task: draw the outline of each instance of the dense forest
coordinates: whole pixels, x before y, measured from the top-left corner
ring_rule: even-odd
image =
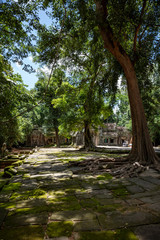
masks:
[[[55,131],[57,137],[55,143],[59,146],[59,135],[70,138],[72,133],[84,129],[85,147],[90,149],[94,147],[90,132],[91,128],[95,130],[106,122],[115,122],[120,126],[126,126],[132,133],[132,149],[128,159],[145,164],[156,164],[158,160],[152,145],[160,145],[160,65],[159,27],[160,17],[160,2],[156,0],[141,0],[121,1],[93,0],[57,1],[43,0],[31,1],[27,0],[11,1],[6,0],[1,3],[0,14],[0,80],[1,84],[0,99],[0,147],[5,142],[8,148],[25,144],[27,137],[35,126],[41,127],[45,133]],[[48,73],[44,72],[41,67],[37,72],[38,79],[34,89],[27,90],[22,78],[19,74],[15,74],[11,66],[11,62],[16,62],[22,65],[23,69],[32,75],[33,67],[24,63],[24,59],[32,55],[35,62],[48,68]],[[50,26],[40,23],[40,14],[44,10],[51,22]]]

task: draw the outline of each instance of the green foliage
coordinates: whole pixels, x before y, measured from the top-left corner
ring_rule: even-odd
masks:
[[[34,72],[33,67],[23,63],[23,59],[27,57],[31,51],[33,53],[36,51],[34,46],[36,37],[34,29],[35,30],[40,27],[38,14],[37,11],[38,2],[26,0],[16,1],[7,0],[2,2],[1,6],[0,23],[1,34],[0,37],[0,52],[6,60],[10,60],[14,62],[18,62],[20,65],[24,65],[23,69],[29,72]]]
[[[2,68],[0,70],[0,81],[1,85],[0,98],[0,146],[5,142],[7,143],[7,147],[11,147],[15,143],[19,142],[23,142],[31,128],[31,125],[27,117],[28,116],[27,111],[32,105],[34,100],[27,89],[26,89],[24,84],[23,84],[21,76],[18,74],[13,74],[12,68],[8,62],[4,60],[4,59],[0,54],[0,64]],[[26,112],[22,118],[22,112]]]
[[[131,131],[132,130],[131,121],[131,116],[129,103],[127,91],[125,87],[121,87],[116,94],[115,109],[114,117],[116,122],[119,126],[123,126],[127,128],[127,129]]]

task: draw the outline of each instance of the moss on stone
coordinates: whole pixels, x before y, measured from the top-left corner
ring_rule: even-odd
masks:
[[[105,173],[101,175],[98,175],[97,178],[99,180],[111,180],[112,178],[112,177],[109,173]]]
[[[98,212],[104,213],[105,212],[110,211],[114,211],[121,208],[121,205],[119,204],[110,204],[101,206],[97,205],[97,208]]]
[[[14,192],[10,198],[10,201],[16,201],[23,200],[27,200],[29,197],[28,190],[27,192],[23,193],[25,192]]]
[[[12,164],[14,166],[18,166],[22,165],[23,161],[21,160],[19,160],[17,161]]]
[[[41,189],[38,189],[30,191],[31,193],[31,195],[29,195],[34,197],[32,198],[47,198],[47,192]]]
[[[125,187],[123,185],[121,188],[121,186],[117,188],[112,190],[113,194],[114,197],[118,197],[125,198],[129,193]]]
[[[11,197],[10,198],[11,201],[20,200],[27,200],[28,198],[32,199],[33,198],[45,198],[46,200],[47,196],[47,192],[41,189],[34,189],[36,190],[31,190],[23,192],[17,192],[13,193]]]
[[[0,178],[0,191],[8,182],[8,180]]]
[[[43,230],[41,226],[32,225],[32,226],[21,227],[15,228],[8,228],[1,230],[0,231],[0,239],[7,240],[11,239],[14,240],[43,240],[44,238],[44,234]]]
[[[138,240],[138,239],[134,234],[132,231],[126,229],[122,229],[122,230],[113,231],[109,231],[93,232],[82,232],[78,235],[80,235],[79,240]]]
[[[30,174],[27,173],[23,175],[23,178],[30,178]]]
[[[8,216],[17,215],[32,214],[44,212],[49,212],[55,210],[53,206],[54,205],[42,205],[44,206],[40,206],[31,208],[20,208],[14,209],[14,210],[9,212]]]
[[[1,171],[0,174],[0,178],[2,178],[4,174],[4,171]]]
[[[47,229],[47,235],[51,238],[64,236],[69,237],[71,236],[73,229],[73,222],[71,221],[64,221],[60,222],[52,222],[48,224]]]
[[[18,182],[16,183],[11,183],[7,185],[4,186],[2,191],[5,192],[15,191],[19,190],[19,189],[22,184],[23,183]]]
[[[83,208],[86,208],[91,209],[89,208],[93,209],[97,209],[97,208],[99,205],[98,201],[94,198],[90,198],[92,199],[82,199],[80,202],[80,203]]]
[[[6,210],[13,209],[16,207],[16,204],[11,202],[7,202],[5,203],[0,203],[0,207],[3,208],[8,209]]]
[[[81,208],[80,204],[77,202],[79,201],[75,202],[65,203],[59,204],[55,204],[55,210],[59,211],[74,210],[80,210]]]

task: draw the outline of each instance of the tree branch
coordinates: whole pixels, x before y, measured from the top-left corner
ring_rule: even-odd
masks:
[[[135,28],[135,32],[134,41],[133,51],[136,52],[136,46],[138,35],[142,22],[142,18],[144,14],[145,9],[147,0],[144,0],[143,3],[142,9],[141,12],[138,26]]]

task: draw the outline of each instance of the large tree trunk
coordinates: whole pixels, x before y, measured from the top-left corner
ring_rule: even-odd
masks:
[[[59,133],[58,129],[59,128],[55,127],[56,139],[56,146],[59,147],[60,147]]]
[[[115,38],[113,34],[112,30],[107,20],[107,15],[106,0],[102,1],[96,0],[96,10],[98,22],[99,29],[104,43],[105,48],[115,57],[122,67],[124,71],[125,76],[126,76],[128,92],[129,99],[131,111],[132,123],[132,134],[133,136],[132,149],[129,157],[131,160],[138,161],[141,163],[146,165],[151,164],[156,164],[158,159],[157,155],[155,154],[149,134],[148,128],[143,105],[139,90],[138,83],[134,67],[131,60],[123,48],[120,44]]]
[[[87,150],[93,150],[95,146],[94,146],[92,138],[90,131],[89,124],[90,123],[86,120],[85,122],[84,120],[84,130],[85,128],[84,137],[84,148]]]
[[[119,61],[123,68],[126,77],[127,83],[128,93],[130,105],[132,121],[132,136],[133,140],[132,145],[132,149],[129,157],[135,161],[139,161],[142,164],[156,164],[158,157],[157,157],[153,148],[148,129],[147,124],[146,118],[142,101],[139,89],[135,71],[132,63],[128,57],[127,55],[124,62],[119,60]]]

